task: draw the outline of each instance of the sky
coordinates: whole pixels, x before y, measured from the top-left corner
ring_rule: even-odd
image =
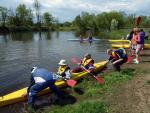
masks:
[[[119,11],[123,11],[127,14],[136,14],[137,16],[142,15],[150,15],[150,0],[39,0],[39,1],[41,4],[41,12],[47,12],[51,13],[54,17],[58,18],[59,22],[70,21],[72,21],[77,15],[81,14],[82,11],[86,12],[93,13],[97,14],[102,12]],[[8,8],[15,9],[19,4],[23,3],[27,5],[27,7],[28,7],[32,8],[34,0],[0,0],[0,6],[3,6]]]

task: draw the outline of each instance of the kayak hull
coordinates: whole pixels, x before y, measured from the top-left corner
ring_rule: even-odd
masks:
[[[91,39],[67,39],[67,41],[100,41],[100,39],[98,39],[94,38],[94,39],[89,40]]]
[[[112,46],[111,44],[112,48],[122,48],[129,49],[130,48],[130,44],[112,44]],[[150,44],[144,44],[144,49],[150,49]]]
[[[109,40],[109,42],[114,43],[129,43],[131,41],[127,40]]]
[[[27,100],[27,99],[26,95],[25,97],[21,95],[28,93],[27,92],[27,87],[26,87],[8,94],[1,97],[0,98],[0,107],[12,104],[23,101]],[[108,61],[104,61],[94,64],[96,68],[95,67],[95,72],[97,72],[104,68],[106,66],[107,62]],[[86,72],[74,73],[71,74],[73,75],[72,79],[77,80],[84,77],[84,76],[88,75],[88,72],[84,71]],[[60,80],[56,82],[55,85],[59,88],[66,86],[67,86],[66,82],[62,80]],[[43,90],[37,95],[42,95],[47,93],[51,91],[49,90],[51,89],[47,88]]]

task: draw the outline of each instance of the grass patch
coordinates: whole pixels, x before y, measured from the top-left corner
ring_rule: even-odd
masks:
[[[120,72],[116,72],[112,71],[106,73],[102,73],[99,75],[103,76],[104,80],[105,80],[105,84],[103,85],[98,84],[94,78],[95,77],[89,76],[87,76],[79,82],[79,83],[75,88],[69,89],[72,90],[71,96],[72,95],[77,100],[75,103],[71,104],[68,103],[68,104],[62,106],[58,105],[52,105],[49,107],[45,109],[43,113],[60,113],[58,112],[65,113],[102,113],[109,113],[109,107],[106,102],[104,98],[102,98],[106,96],[105,93],[107,93],[111,94],[113,89],[115,85],[121,84],[129,80],[133,77],[134,73],[134,70],[130,69],[124,69]],[[76,93],[76,91],[75,90],[82,92],[81,94]],[[80,90],[81,88],[81,91]]]
[[[61,113],[59,112],[64,113],[108,113],[108,108],[106,104],[106,103],[100,101],[94,100],[96,101],[84,101],[77,104],[72,105],[68,105],[62,108],[63,107],[58,106],[54,106],[52,107],[53,111],[47,112],[44,113]]]

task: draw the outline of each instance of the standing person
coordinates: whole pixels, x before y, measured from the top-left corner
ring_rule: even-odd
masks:
[[[71,76],[70,68],[66,62],[67,61],[63,59],[61,60],[60,60],[59,64],[58,62],[59,66],[57,74],[60,74],[58,75],[62,76],[62,78],[66,80],[71,78],[72,74]]]
[[[132,29],[128,37],[127,36],[127,40],[131,41],[132,37],[133,37],[133,33],[134,33],[133,29]]]
[[[27,90],[28,95],[28,99],[29,109],[31,110],[35,110],[34,101],[35,103],[35,98],[37,97],[37,93],[48,87],[55,93],[62,97],[63,97],[63,93],[60,91],[58,89],[55,85],[55,81],[60,78],[58,76],[53,74],[53,73],[48,71],[48,70],[41,68],[38,69],[37,67],[33,67],[33,69],[31,71],[31,80],[30,85]]]
[[[137,34],[138,32],[137,37],[137,45],[135,53],[136,58],[134,59],[134,63],[138,64],[139,62],[139,56],[140,52],[144,47],[144,43],[145,33],[142,28],[139,33],[138,31]]]
[[[121,65],[127,62],[128,57],[124,48],[121,48],[116,50],[108,49],[107,50],[107,54],[111,56],[109,57],[108,61],[112,61],[111,62],[116,71],[120,71],[121,70],[120,67]]]
[[[133,31],[133,35],[131,41],[131,55],[134,56],[135,54],[137,43],[137,41],[139,30],[138,28],[134,28]]]
[[[85,54],[83,60],[82,58],[79,64],[78,65],[80,66],[72,70],[73,73],[81,72],[84,71],[84,68],[91,72],[93,72],[95,68],[94,65],[94,61],[91,56],[91,54],[87,53]]]

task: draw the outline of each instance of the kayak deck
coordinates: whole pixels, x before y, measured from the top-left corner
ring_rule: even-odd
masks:
[[[8,94],[1,97],[0,98],[0,107],[15,103],[23,101],[27,99],[27,97],[21,96],[26,93],[27,93],[27,87],[26,87]],[[108,61],[104,61],[94,64],[95,68],[95,72],[97,72],[104,68],[106,66],[107,62]],[[72,73],[73,76],[72,79],[77,80],[89,74],[87,73],[89,72],[83,71],[85,72],[76,73]],[[66,86],[67,86],[66,82],[62,80],[60,80],[56,82],[55,85],[59,88]],[[43,90],[38,94],[41,95],[45,94],[47,93],[51,91],[49,90],[51,89],[47,88]]]
[[[127,40],[107,40],[112,43],[116,42],[121,43],[129,43],[131,41]]]
[[[130,48],[130,44],[111,44],[112,48],[123,48],[127,49]],[[144,49],[150,49],[150,44],[144,44]]]
[[[94,39],[89,40],[91,39],[67,39],[67,41],[100,41],[100,39],[92,38]]]

